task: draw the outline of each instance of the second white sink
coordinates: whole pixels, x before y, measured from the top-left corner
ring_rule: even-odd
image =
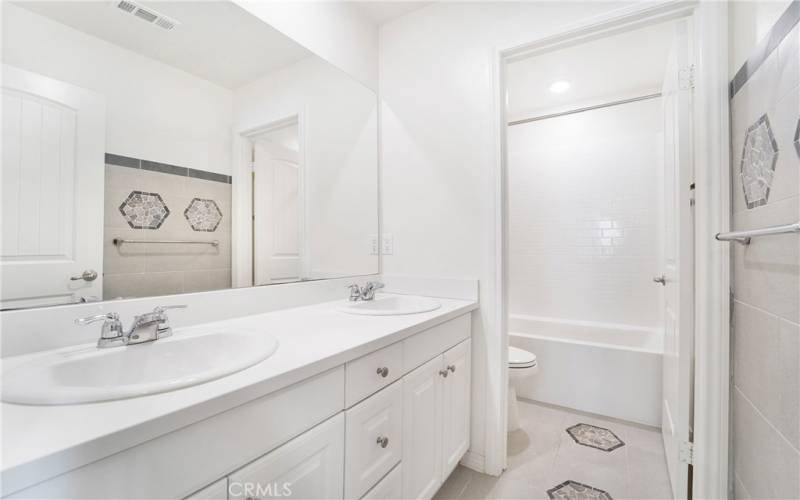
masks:
[[[341,311],[351,314],[360,315],[373,315],[377,316],[396,315],[404,315],[428,312],[438,309],[442,304],[433,298],[413,296],[377,294],[374,300],[364,301],[350,302],[340,307]]]
[[[3,372],[2,397],[4,402],[40,405],[74,404],[122,399],[175,390],[223,377],[247,368],[266,359],[274,353],[278,345],[277,340],[261,331],[241,329],[226,329],[225,331],[177,332],[171,337],[145,344],[99,349],[93,346],[83,346],[63,349],[37,355]]]

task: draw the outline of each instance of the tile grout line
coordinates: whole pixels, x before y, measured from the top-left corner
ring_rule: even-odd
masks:
[[[739,393],[742,398],[750,405],[759,417],[765,422],[796,454],[800,455],[800,449],[796,448],[783,434],[761,411],[745,394],[737,385],[734,385],[735,390]]]

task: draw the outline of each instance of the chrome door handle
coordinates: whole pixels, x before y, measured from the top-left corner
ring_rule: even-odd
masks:
[[[383,436],[379,436],[376,441],[378,445],[382,448],[386,448],[388,446],[389,442],[389,441],[388,437]]]
[[[83,280],[89,282],[93,281],[98,278],[98,273],[94,270],[84,270],[81,274],[70,277],[70,280],[73,281]]]
[[[667,285],[666,284],[666,277],[663,275],[660,276],[652,278],[654,282],[659,283],[663,286]]]
[[[379,375],[384,378],[388,377],[389,371],[388,367],[379,367],[376,372]]]

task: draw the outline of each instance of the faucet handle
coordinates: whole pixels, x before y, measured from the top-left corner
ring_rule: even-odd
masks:
[[[350,294],[349,301],[357,301],[361,299],[363,293],[361,287],[356,283],[345,286],[350,290]]]
[[[368,281],[366,285],[367,288],[373,290],[377,290],[385,287],[385,284],[381,282],[375,281]]]
[[[178,305],[176,305],[158,306],[154,308],[153,312],[157,314],[161,314],[165,312],[166,310],[175,309],[184,309],[188,307],[188,305],[182,304]]]
[[[119,315],[113,312],[109,312],[109,313],[98,315],[81,318],[74,319],[75,324],[80,325],[86,325],[100,321],[119,321]]]

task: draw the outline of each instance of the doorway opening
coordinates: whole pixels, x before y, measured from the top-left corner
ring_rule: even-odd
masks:
[[[690,467],[683,455],[692,440],[694,292],[694,252],[692,114],[692,19],[685,13],[612,30],[514,54],[504,59],[501,78],[505,89],[504,253],[504,319],[510,347],[509,355],[510,400],[519,397],[521,418],[514,422],[514,400],[509,406],[508,471],[523,465],[527,442],[552,442],[555,459],[542,467],[540,488],[569,488],[569,479],[613,494],[655,498],[688,498]],[[605,454],[619,474],[603,479],[579,463],[592,453],[570,430],[581,423],[592,427],[586,433],[611,439],[647,442],[659,464],[634,463],[651,469],[638,473],[610,450]],[[543,431],[535,418],[527,420],[535,427],[526,429],[526,413],[559,422],[552,436],[530,435]],[[536,369],[532,370],[527,358],[516,365],[520,350],[532,355]]]

